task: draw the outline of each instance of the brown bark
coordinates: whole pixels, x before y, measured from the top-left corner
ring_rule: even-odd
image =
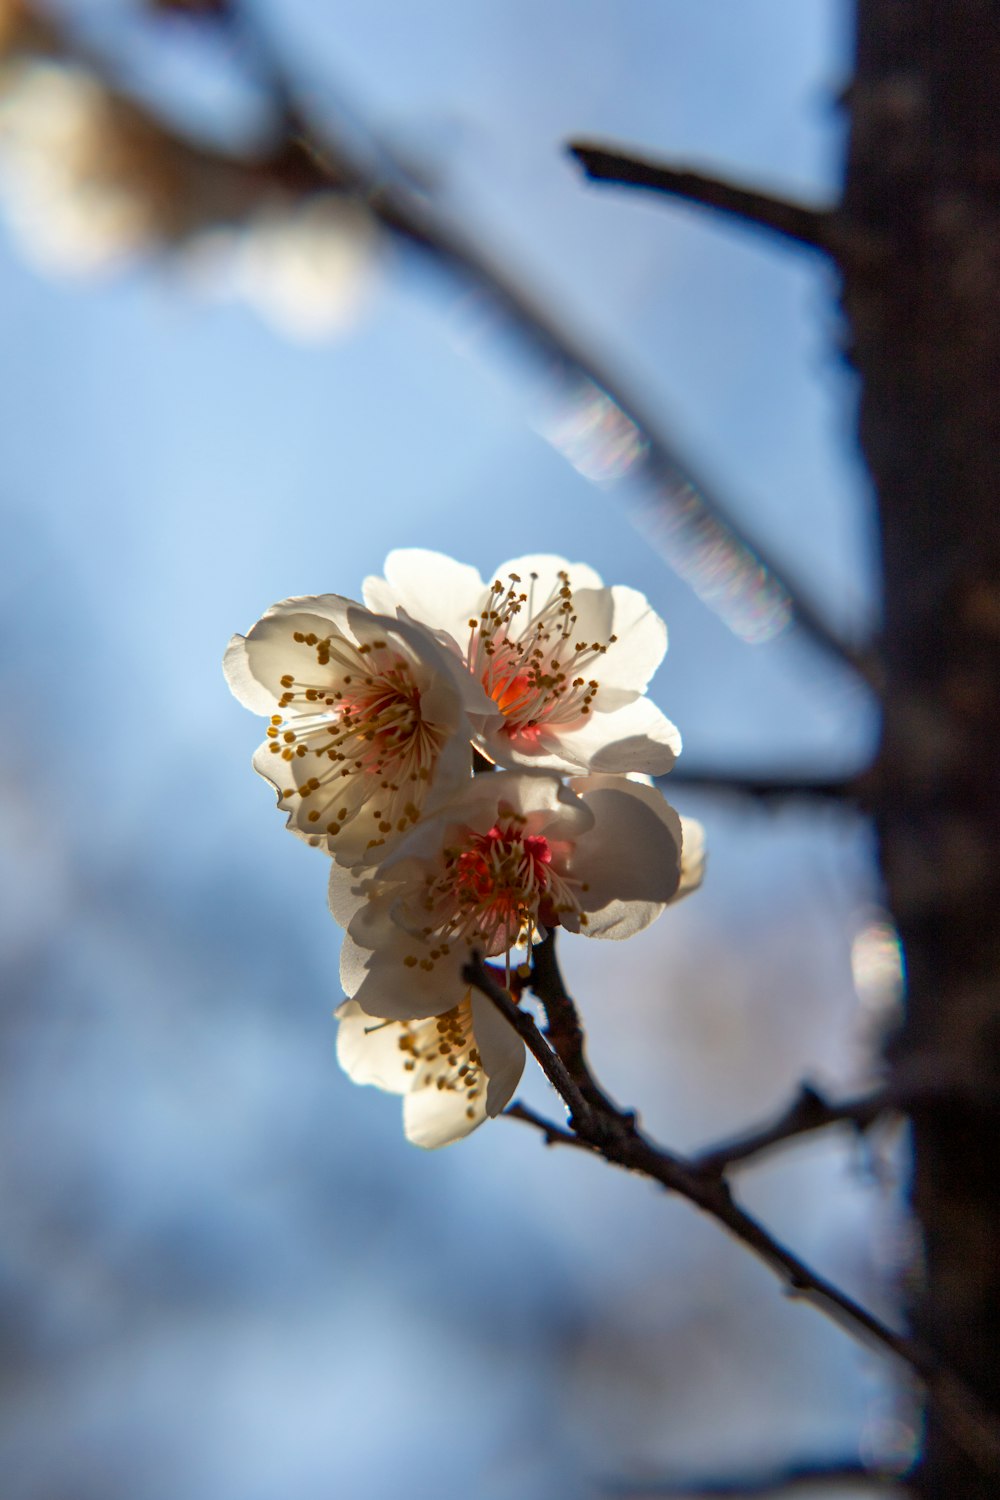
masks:
[[[856,79],[851,92],[851,142],[842,221],[866,248],[864,257],[841,256],[853,359],[862,378],[860,434],[879,497],[885,580],[885,720],[874,807],[888,896],[903,939],[909,978],[908,1014],[893,1051],[898,1063],[917,1057],[970,1080],[970,1095],[962,1102],[936,1102],[914,1112],[913,1207],[924,1232],[925,1256],[910,1307],[916,1334],[961,1375],[994,1412],[1000,1409],[1000,1119],[989,1087],[977,1097],[975,1081],[996,1077],[1000,1056],[1000,798],[997,767],[1000,738],[1000,147],[1000,6],[993,0],[858,0]],[[937,1500],[983,1500],[1000,1492],[1000,1479],[979,1473],[931,1420],[913,1492]]]

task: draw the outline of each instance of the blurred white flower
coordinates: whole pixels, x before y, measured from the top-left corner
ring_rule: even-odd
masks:
[[[178,158],[168,137],[143,112],[109,91],[89,72],[68,62],[32,60],[6,68],[0,80],[0,183],[10,224],[26,255],[45,271],[86,274],[117,267],[173,231],[182,187]]]
[[[278,789],[278,807],[287,812],[289,828],[349,864],[380,857],[386,847],[415,825],[428,806],[458,789],[472,774],[467,711],[489,711],[484,692],[428,633],[407,622],[381,618],[339,595],[290,598],[270,608],[245,637],[234,635],[225,655],[224,670],[233,693],[247,708],[270,717],[266,740],[254,756],[254,768]]]
[[[44,272],[87,275],[117,270],[144,253],[184,246],[183,266],[191,281],[209,290],[242,297],[281,332],[297,339],[319,339],[348,326],[364,307],[374,280],[380,234],[374,217],[360,199],[347,192],[295,193],[282,186],[283,158],[243,161],[199,148],[171,134],[137,103],[113,91],[89,70],[65,59],[26,55],[0,68],[0,186],[7,217],[25,255]],[[42,47],[26,11],[12,0],[0,0],[0,58]]]
[[[686,832],[679,817],[655,788],[621,777],[596,775],[572,779],[568,787],[548,773],[496,772],[471,779],[445,806],[425,817],[368,878],[334,867],[329,884],[332,914],[346,930],[340,963],[344,992],[372,1017],[406,1020],[443,1014],[461,1004],[467,989],[460,970],[472,952],[505,960],[506,970],[553,926],[602,938],[625,938],[647,927],[668,903],[687,893],[701,879],[701,829],[687,825],[689,855],[681,857]]]
[[[299,340],[318,340],[349,327],[364,310],[375,281],[380,236],[374,218],[359,199],[343,193],[321,193],[301,200],[270,203],[251,216],[238,232],[234,245],[234,289],[280,332]]]
[[[403,1113],[405,1134],[410,1141],[427,1149],[442,1146],[466,1136],[487,1118],[498,1115],[511,1099],[523,1071],[525,1048],[519,1036],[486,998],[468,989],[457,1005],[439,1016],[413,1020],[389,1020],[368,1016],[353,999],[345,1002],[336,1012],[339,1023],[337,1054],[342,1067],[355,1082],[372,1085],[404,1096]]]
[[[623,586],[606,587],[592,568],[553,556],[525,556],[503,564],[488,586],[475,569],[436,552],[413,549],[390,552],[383,577],[366,579],[364,602],[381,613],[410,617],[439,633],[484,687],[504,717],[497,725],[477,724],[483,747],[497,763],[569,772],[584,770],[662,774],[671,768],[682,747],[678,730],[643,694],[666,650],[667,628],[640,592]]]

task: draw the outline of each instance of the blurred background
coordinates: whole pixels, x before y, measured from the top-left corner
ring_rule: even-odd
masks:
[[[64,180],[80,128],[48,64],[42,105],[17,104],[23,73],[0,79],[0,300],[3,691],[9,729],[0,745],[3,1002],[2,1494],[12,1500],[572,1499],[619,1480],[734,1472],[824,1456],[905,1465],[916,1441],[908,1406],[880,1360],[802,1304],[690,1207],[502,1119],[448,1150],[426,1154],[403,1141],[397,1100],[350,1084],[334,1061],[338,931],[326,913],[324,858],[288,836],[249,760],[262,727],[229,696],[219,666],[227,639],[287,594],[358,591],[392,546],[438,547],[485,571],[524,551],[555,551],[645,591],[671,632],[652,695],[682,730],[689,769],[841,773],[866,763],[878,726],[865,689],[767,609],[768,591],[714,589],[669,525],[669,502],[626,476],[589,397],[558,379],[478,291],[370,225],[274,206],[239,232],[207,223],[162,241],[118,203],[66,208]],[[879,608],[872,502],[853,441],[853,381],[840,352],[836,288],[822,261],[677,204],[584,185],[562,148],[570,136],[610,139],[813,200],[837,194],[851,38],[845,0],[487,0],[260,1],[255,50],[173,8],[94,0],[59,11],[75,47],[187,139],[227,151],[257,151],[268,125],[259,62],[273,53],[317,119],[362,141],[372,127],[439,206],[606,369],[627,379],[745,526],[843,630],[864,634]],[[831,805],[771,808],[679,786],[672,800],[706,824],[711,864],[704,889],[628,945],[561,942],[599,1078],[666,1144],[693,1151],[768,1117],[808,1078],[835,1092],[866,1083],[900,986],[864,822]],[[827,1133],[742,1172],[744,1202],[821,1271],[891,1316],[890,1284],[909,1254],[891,1139],[874,1151]],[[529,1071],[521,1097],[553,1116],[559,1108]]]

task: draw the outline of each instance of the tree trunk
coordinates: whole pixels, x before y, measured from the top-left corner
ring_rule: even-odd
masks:
[[[962,1099],[916,1112],[913,1125],[912,1205],[923,1231],[925,1256],[910,1303],[914,1330],[963,1377],[989,1408],[1000,1413],[1000,1123],[996,1103],[1000,1055],[1000,424],[1000,7],[995,0],[858,0],[856,77],[851,96],[851,138],[845,200],[844,300],[861,380],[860,436],[878,494],[884,560],[886,681],[884,730],[874,808],[888,897],[902,936],[908,973],[908,1012],[892,1053],[895,1061],[921,1059],[961,1085]],[[921,1497],[986,1500],[1000,1493],[1000,1477],[988,1478],[931,1423],[913,1489]]]

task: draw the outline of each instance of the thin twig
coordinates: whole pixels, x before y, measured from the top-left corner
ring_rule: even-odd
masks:
[[[562,1061],[583,1097],[597,1109],[619,1116],[623,1114],[597,1083],[587,1064],[584,1035],[574,1003],[566,988],[557,962],[554,930],[533,948],[529,987],[542,1003],[546,1016],[545,1036]],[[632,1115],[622,1117],[632,1120]]]
[[[530,1014],[515,1004],[508,992],[496,983],[479,954],[473,953],[469,961],[462,969],[462,980],[473,986],[489,999],[520,1035],[552,1085],[569,1109],[571,1122],[579,1124],[590,1117],[592,1110],[559,1056],[548,1046]]]
[[[576,158],[590,179],[665,193],[726,214],[814,249],[830,251],[830,226],[836,217],[834,211],[778,197],[695,171],[635,156],[592,143],[575,141],[566,146],[570,155]]]
[[[589,1153],[593,1150],[592,1146],[571,1131],[563,1128],[546,1119],[528,1106],[519,1101],[515,1101],[504,1110],[504,1117],[519,1120],[539,1130],[543,1137],[546,1145],[561,1144],[577,1148]]]
[[[709,1175],[720,1175],[732,1167],[764,1153],[801,1135],[823,1129],[833,1124],[848,1123],[860,1132],[871,1125],[882,1113],[902,1107],[893,1090],[887,1087],[845,1100],[830,1103],[809,1084],[803,1084],[798,1094],[789,1106],[772,1124],[733,1139],[696,1155],[692,1163],[695,1169]]]
[[[777,1497],[803,1489],[854,1487],[897,1487],[903,1482],[898,1474],[885,1469],[869,1468],[857,1461],[846,1460],[841,1462],[790,1465],[768,1473],[731,1479],[616,1482],[607,1486],[608,1493],[618,1496],[658,1498],[656,1500],[735,1500],[739,1497]]]
[[[581,1048],[570,1047],[571,1069],[546,1041],[532,1019],[499,988],[478,958],[464,968],[463,977],[491,1000],[517,1030],[568,1107],[571,1132],[607,1162],[648,1177],[681,1196],[717,1221],[781,1279],[789,1293],[808,1301],[858,1339],[899,1359],[917,1375],[941,1424],[985,1473],[1000,1473],[1000,1424],[958,1377],[941,1367],[924,1345],[896,1331],[801,1260],[735,1202],[724,1174],[706,1170],[654,1143],[640,1131],[635,1116],[613,1106],[594,1079]],[[545,961],[548,976],[544,983],[533,976],[532,985],[547,1006],[545,991],[552,990],[576,1014],[558,970],[553,945]],[[562,1144],[560,1136],[550,1134],[547,1121],[538,1122],[550,1145]]]
[[[792,1102],[771,1124],[748,1132],[695,1155],[691,1164],[697,1171],[716,1176],[797,1137],[838,1124],[847,1124],[862,1133],[885,1114],[915,1114],[928,1107],[948,1103],[995,1110],[1000,1106],[1000,1091],[987,1066],[980,1073],[967,1067],[960,1071],[941,1056],[927,1057],[916,1055],[897,1063],[890,1080],[878,1088],[847,1099],[831,1101],[824,1098],[811,1084],[803,1083]]]

